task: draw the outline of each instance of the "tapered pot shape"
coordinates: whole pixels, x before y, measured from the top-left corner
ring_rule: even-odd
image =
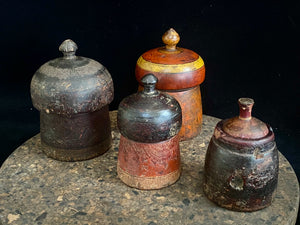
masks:
[[[126,185],[140,189],[159,189],[175,183],[180,175],[180,159],[179,138],[178,134],[182,124],[182,119],[181,108],[178,102],[172,97],[156,90],[155,86],[157,79],[154,75],[150,74],[144,76],[141,80],[144,86],[144,90],[127,97],[121,101],[118,110],[118,114],[117,121],[119,130],[121,134],[119,149],[117,171],[119,177]]]
[[[253,99],[245,98],[239,98],[240,116],[229,119],[223,120],[217,124],[206,153],[204,173],[204,192],[208,198],[220,206],[231,210],[242,211],[255,211],[266,207],[271,204],[277,186],[278,178],[278,152],[274,138],[274,134],[272,128],[261,121],[251,116],[252,107],[254,103]]]

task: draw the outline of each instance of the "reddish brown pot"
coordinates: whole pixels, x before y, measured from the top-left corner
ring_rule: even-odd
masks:
[[[146,75],[142,80],[144,86],[144,90],[123,99],[119,106],[117,123],[121,136],[119,148],[118,163],[117,169],[118,175],[123,182],[129,186],[141,189],[157,189],[165,187],[176,182],[180,175],[180,161],[179,140],[178,133],[181,127],[182,121],[182,117],[180,105],[174,98],[170,96],[155,90],[155,85],[157,81],[156,77],[152,75]]]
[[[200,132],[202,124],[202,107],[201,94],[199,85],[204,81],[205,75],[205,69],[203,60],[199,55],[192,51],[187,49],[176,47],[177,42],[181,39],[174,29],[169,29],[163,36],[163,40],[166,46],[153,49],[144,53],[137,61],[136,70],[136,78],[141,87],[141,78],[148,73],[153,73],[158,78],[157,89],[173,96],[180,103],[182,110],[182,115],[183,125],[179,135],[181,140],[186,140],[197,136]]]
[[[261,121],[251,116],[251,112],[254,101],[248,98],[239,98],[240,112],[240,116],[218,122],[208,148],[205,159],[204,178],[204,192],[209,199],[222,207],[233,210],[240,211],[255,211],[266,207],[271,204],[278,181],[278,153],[272,129]]]

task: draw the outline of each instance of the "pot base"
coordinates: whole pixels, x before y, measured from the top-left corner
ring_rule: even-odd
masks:
[[[207,198],[219,206],[230,210],[242,212],[250,212],[260,210],[267,207],[271,205],[274,196],[274,192],[270,195],[266,196],[266,198],[262,200],[257,198],[257,202],[252,204],[248,202],[239,201],[236,199],[229,199],[228,196],[224,196],[220,193],[217,194],[212,192],[207,184],[204,184],[203,190]],[[261,203],[259,205],[258,201],[259,202]]]
[[[104,140],[100,143],[96,145],[79,149],[68,149],[56,148],[48,145],[42,141],[42,150],[48,157],[61,161],[71,161],[69,162],[75,161],[79,161],[91,159],[105,153],[111,146],[111,144],[112,140],[110,136]]]
[[[169,186],[170,185],[174,183],[179,179],[180,175],[180,169],[166,175],[153,177],[140,177],[132,175],[123,170],[118,163],[117,168],[117,170],[119,178],[127,185],[134,188],[146,190],[158,189]]]

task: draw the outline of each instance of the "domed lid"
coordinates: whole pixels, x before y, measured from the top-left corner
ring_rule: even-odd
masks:
[[[119,130],[122,135],[131,140],[144,143],[153,143],[167,140],[175,136],[181,128],[182,120],[181,108],[178,102],[172,97],[166,94],[161,93],[154,88],[157,82],[157,78],[153,74],[148,74],[143,77],[141,81],[144,86],[144,90],[129,96],[122,100],[118,109],[118,117],[117,121]]]
[[[31,82],[31,96],[34,107],[41,111],[45,111],[47,113],[66,114],[72,114],[95,111],[110,103],[113,99],[113,83],[110,75],[106,68],[95,60],[75,55],[77,48],[77,44],[70,39],[66,40],[60,45],[59,50],[63,53],[63,57],[52,60],[46,63],[39,68],[34,75]]]
[[[176,46],[180,39],[179,35],[175,30],[171,28],[161,37],[166,46],[153,49],[146,52],[138,59],[136,67],[136,77],[138,81],[141,85],[141,79],[144,75],[148,73],[152,73],[158,78],[157,89],[164,90],[174,90],[190,88],[196,86],[200,84],[204,81],[205,75],[205,70],[204,63],[201,57],[196,53],[188,49],[180,48]]]
[[[252,143],[248,141],[255,141],[265,139],[270,140],[274,137],[272,129],[267,125],[258,119],[254,117],[250,114],[252,113],[252,108],[254,104],[254,100],[250,98],[240,98],[238,101],[240,111],[239,116],[221,121],[217,126],[214,134],[217,138],[221,136],[224,139],[230,142],[243,143],[248,145]]]

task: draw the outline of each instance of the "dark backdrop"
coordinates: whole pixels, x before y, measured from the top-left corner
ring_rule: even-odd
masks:
[[[300,147],[299,66],[299,4],[287,1],[239,1],[235,3],[231,1],[179,1],[162,1],[158,4],[148,1],[39,1],[12,1],[0,1],[0,76],[0,118],[1,164],[15,148],[31,137],[39,132],[39,115],[32,105],[30,97],[30,81],[35,71],[48,60],[61,56],[58,47],[63,40],[69,38],[73,39],[79,47],[77,54],[97,60],[107,67],[114,81],[115,97],[109,109],[115,110],[123,98],[136,91],[137,85],[134,74],[136,60],[143,52],[162,45],[161,36],[168,28],[173,27],[181,36],[179,46],[193,50],[203,57],[206,67],[206,80],[201,86],[203,101],[203,109],[205,114],[221,118],[228,118],[238,114],[237,98],[242,97],[251,97],[255,99],[254,116],[270,124],[274,129],[279,150],[283,153],[293,166],[299,178],[300,175]]]

